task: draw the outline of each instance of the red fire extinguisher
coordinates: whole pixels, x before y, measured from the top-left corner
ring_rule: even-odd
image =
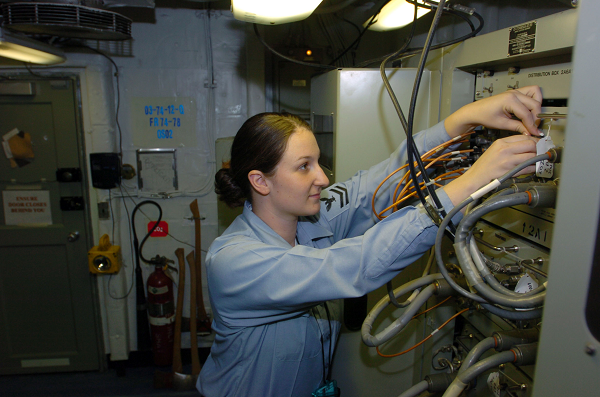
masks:
[[[148,314],[151,332],[152,345],[152,349],[155,365],[162,366],[172,365],[173,354],[175,309],[174,306],[173,281],[163,272],[163,267],[166,263],[159,264],[155,262],[155,271],[149,275],[147,282],[147,300]]]

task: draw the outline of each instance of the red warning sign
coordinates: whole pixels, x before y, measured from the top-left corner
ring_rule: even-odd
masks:
[[[166,237],[168,234],[168,223],[164,221],[159,221],[158,225],[154,231],[152,232],[151,237]],[[150,221],[147,226],[148,232],[152,229],[156,222]]]

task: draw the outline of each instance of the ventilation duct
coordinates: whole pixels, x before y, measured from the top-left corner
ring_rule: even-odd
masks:
[[[46,35],[97,40],[126,40],[131,38],[131,20],[117,13],[99,8],[76,4],[70,4],[55,2],[13,2],[0,5],[3,19],[2,26],[11,30],[28,34]],[[130,5],[137,6],[153,7],[155,3],[146,1],[135,1]],[[111,6],[130,6],[123,1]],[[100,2],[92,2],[96,4]]]

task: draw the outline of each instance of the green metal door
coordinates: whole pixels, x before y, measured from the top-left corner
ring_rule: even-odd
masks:
[[[77,80],[73,78],[59,78],[51,80],[9,81],[0,82],[0,138],[5,152],[0,151],[0,189],[2,193],[0,211],[0,374],[32,373],[95,370],[100,368],[101,358],[99,337],[100,333],[94,277],[89,273],[87,263],[89,218],[85,195],[85,179],[82,135],[77,96]],[[81,170],[81,179],[76,173]]]

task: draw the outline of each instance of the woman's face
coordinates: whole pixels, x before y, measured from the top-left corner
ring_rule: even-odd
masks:
[[[292,219],[300,216],[316,215],[320,209],[320,191],[329,184],[329,180],[324,173],[318,163],[320,151],[313,133],[305,129],[299,129],[289,137],[287,147],[282,158],[276,168],[273,176],[266,178],[271,187],[270,192],[273,212],[278,216]]]

